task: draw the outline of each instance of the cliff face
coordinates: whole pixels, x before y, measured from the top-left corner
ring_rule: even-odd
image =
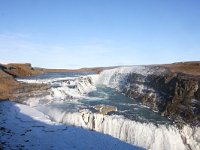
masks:
[[[36,70],[33,68],[32,68],[30,64],[11,64],[7,65],[0,65],[0,100],[8,99],[12,99],[14,100],[18,99],[23,96],[24,97],[30,95],[32,92],[47,89],[49,88],[45,85],[27,84],[21,83],[16,81],[15,78],[15,77],[28,76],[42,73],[42,71],[40,70]]]
[[[2,70],[8,74],[14,77],[30,76],[39,74],[43,73],[43,70],[41,69],[35,69],[30,65],[32,64],[27,63],[25,64],[11,64],[3,65],[3,66]]]
[[[0,71],[0,99],[7,99],[13,92],[17,87],[20,87],[20,85],[16,80],[15,82],[14,78],[10,75],[1,70]]]
[[[181,124],[188,123],[192,125],[200,125],[200,78],[196,76],[193,76],[180,73],[174,73],[168,72],[168,73],[157,75],[159,74],[153,74],[145,76],[135,73],[131,73],[127,78],[127,82],[125,86],[120,89],[126,95],[132,98],[136,99],[141,100],[142,104],[147,106],[154,110],[159,112],[169,117],[181,125]]]

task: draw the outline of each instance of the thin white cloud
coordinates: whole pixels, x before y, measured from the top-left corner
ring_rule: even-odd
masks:
[[[6,63],[13,62],[21,62],[19,63],[29,62],[36,66],[47,67],[51,68],[52,67],[56,68],[61,67],[71,67],[69,68],[75,67],[96,66],[97,62],[101,63],[101,61],[106,61],[102,58],[113,51],[111,47],[109,47],[109,41],[100,41],[100,40],[82,43],[76,43],[69,45],[64,44],[58,45],[53,43],[49,44],[42,44],[32,39],[30,35],[22,34],[11,34],[5,33],[7,34],[0,34],[0,62]]]

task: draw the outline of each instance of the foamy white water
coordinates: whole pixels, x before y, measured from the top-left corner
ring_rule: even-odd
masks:
[[[185,126],[182,131],[178,129],[172,125],[155,125],[152,123],[142,123],[134,121],[127,119],[122,116],[112,115],[111,116],[102,114],[92,113],[87,111],[72,113],[68,113],[55,108],[50,108],[46,107],[39,110],[44,112],[54,120],[58,122],[81,127],[94,130],[106,134],[108,134],[121,140],[129,143],[135,145],[140,146],[147,149],[155,150],[159,149],[164,150],[183,150],[192,149],[196,150],[200,148],[199,141],[200,134],[200,129],[198,128],[193,129],[187,126]]]
[[[18,81],[28,83],[47,84],[49,84],[51,87],[49,93],[50,91],[50,94],[46,96],[46,95],[43,97],[37,97],[29,98],[29,99],[25,101],[25,103],[31,106],[36,106],[39,104],[48,103],[56,100],[59,101],[65,100],[71,101],[75,101],[78,99],[87,97],[87,94],[92,91],[95,91],[96,89],[92,79],[93,77],[95,80],[95,75],[90,75],[90,76],[70,77],[61,78],[41,79],[18,79]]]
[[[134,67],[122,67],[104,71],[98,75],[93,75],[78,77],[73,77],[46,79],[36,79],[35,82],[31,79],[27,80],[21,79],[20,81],[32,83],[47,83],[51,85],[51,96],[46,98],[50,103],[46,105],[39,103],[35,104],[36,108],[57,122],[81,127],[94,130],[103,133],[108,134],[121,140],[148,149],[155,150],[159,149],[160,150],[190,150],[188,149],[196,150],[200,149],[200,128],[192,128],[186,125],[181,131],[174,126],[169,124],[164,118],[142,106],[139,104],[132,103],[133,101],[122,96],[122,95],[115,93],[111,90],[106,90],[98,91],[102,89],[101,85],[113,88],[120,91],[120,87],[127,86],[126,78],[129,73],[134,72],[140,73],[144,76],[156,73],[156,70],[149,69],[144,66],[136,66]],[[112,113],[108,115],[104,115],[91,109],[97,104],[106,104],[113,105],[118,108],[118,113]],[[59,105],[54,102],[56,101],[60,101]],[[142,86],[140,91],[141,92],[145,87]],[[34,101],[34,97],[31,101]],[[164,70],[160,72],[166,71]]]

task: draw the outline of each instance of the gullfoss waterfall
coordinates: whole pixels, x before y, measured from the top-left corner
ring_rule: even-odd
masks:
[[[169,149],[177,150],[196,149],[200,149],[199,138],[200,132],[200,128],[192,128],[188,126],[184,126],[183,129],[179,129],[169,120],[165,117],[153,111],[149,108],[144,106],[136,99],[131,99],[123,94],[124,88],[129,88],[128,78],[129,74],[134,72],[140,74],[144,77],[149,74],[154,74],[158,73],[156,69],[148,68],[141,66],[137,66],[133,67],[122,67],[104,71],[99,74],[62,73],[57,73],[59,74],[50,73],[22,79],[17,79],[22,82],[33,83],[40,83],[49,84],[50,86],[49,94],[38,97],[29,97],[24,103],[33,107],[48,116],[53,120],[59,123],[76,126],[97,131],[106,134],[108,134],[125,142],[145,148],[153,150],[160,149],[164,150]],[[140,84],[136,84],[137,92],[143,92],[146,87]],[[165,70],[159,70],[159,72],[165,72]]]

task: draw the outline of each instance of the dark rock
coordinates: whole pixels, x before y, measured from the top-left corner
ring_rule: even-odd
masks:
[[[127,78],[127,84],[123,87],[121,87],[121,91],[127,96],[132,98],[141,100],[142,104],[147,106],[154,110],[158,111],[164,115],[169,117],[176,122],[182,125],[186,123],[192,125],[200,125],[200,78],[195,76],[183,74],[184,73],[175,73],[167,72],[169,73],[157,74],[152,74],[145,76],[135,73],[131,73]]]

